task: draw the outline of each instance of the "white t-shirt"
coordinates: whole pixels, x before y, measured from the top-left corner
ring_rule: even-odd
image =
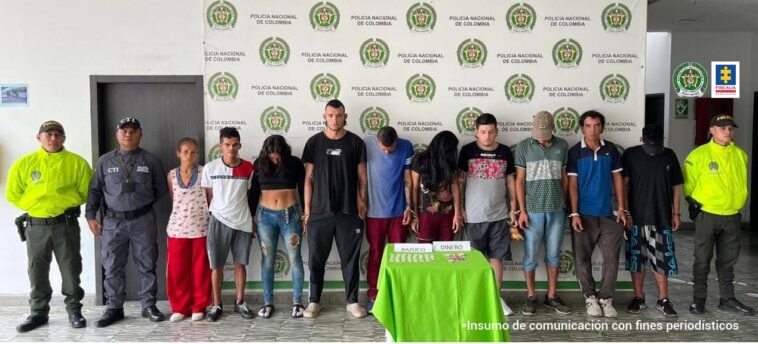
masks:
[[[209,206],[209,210],[215,218],[228,227],[247,232],[252,232],[252,218],[248,203],[247,193],[251,186],[251,182],[254,169],[252,163],[243,159],[237,167],[230,167],[223,162],[221,157],[206,164],[203,170],[201,186],[207,188],[211,188],[213,192],[213,197]]]

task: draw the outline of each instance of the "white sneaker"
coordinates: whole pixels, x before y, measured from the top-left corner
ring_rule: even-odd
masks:
[[[366,309],[358,303],[357,302],[355,303],[351,303],[346,306],[346,310],[350,313],[356,318],[361,318],[366,317],[368,313]]]
[[[199,312],[197,313],[192,313],[191,319],[193,320],[191,321],[198,321],[203,319],[205,314],[203,312]]]
[[[175,322],[183,320],[185,317],[183,314],[179,313],[173,313],[170,317],[170,322]]]
[[[614,308],[612,304],[612,298],[608,298],[606,299],[599,299],[600,306],[602,309],[603,315],[608,318],[617,318],[617,312]]]
[[[319,303],[310,302],[308,306],[303,312],[303,316],[307,318],[314,318],[318,315],[321,310],[321,307]]]
[[[598,298],[594,295],[592,295],[586,298],[586,306],[587,314],[591,316],[598,317],[604,316],[603,315],[603,311],[598,303]]]
[[[509,316],[514,314],[513,310],[509,307],[502,297],[501,298],[501,306],[503,310],[504,315]]]

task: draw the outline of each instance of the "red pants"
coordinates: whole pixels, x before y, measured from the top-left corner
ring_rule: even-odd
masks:
[[[167,293],[172,312],[189,316],[193,313],[199,313],[204,312],[206,308],[211,302],[211,272],[206,249],[206,237],[195,238],[189,239],[168,237],[167,267],[167,279],[166,283]]]
[[[455,234],[452,229],[454,215],[454,211],[446,214],[436,214],[425,212],[419,212],[419,229],[417,235],[417,243],[430,243],[433,241],[452,241]]]
[[[377,283],[381,260],[386,242],[388,238],[390,243],[405,243],[408,235],[408,230],[407,226],[402,225],[402,216],[390,218],[366,218],[366,234],[369,245],[369,254],[367,270],[367,280],[369,287],[367,294],[369,299],[374,300],[377,294]]]

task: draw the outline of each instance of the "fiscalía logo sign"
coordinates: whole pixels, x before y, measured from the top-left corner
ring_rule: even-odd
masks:
[[[457,128],[460,134],[470,135],[474,135],[476,131],[476,119],[484,113],[481,110],[475,107],[468,107],[463,109],[457,114],[456,118],[456,122]]]
[[[278,106],[270,106],[262,112],[260,120],[263,131],[268,134],[284,134],[289,130],[291,123],[291,117],[287,110]]]
[[[558,109],[553,112],[556,131],[557,134],[564,136],[569,136],[577,133],[579,129],[579,113],[572,108],[568,107],[563,107]]]
[[[208,92],[212,99],[219,101],[230,101],[235,98],[239,90],[239,84],[236,78],[232,74],[224,72],[218,72],[211,76],[208,82]]]
[[[259,49],[259,53],[262,63],[269,66],[281,66],[286,65],[290,57],[290,49],[286,41],[280,38],[274,37],[270,37],[262,42]]]
[[[622,3],[614,3],[606,6],[602,13],[602,20],[603,28],[608,32],[623,32],[627,31],[631,23],[632,15],[630,9]]]
[[[380,107],[370,107],[363,111],[360,117],[360,122],[361,128],[364,133],[372,135],[376,135],[380,129],[388,125],[389,125],[389,117],[386,111]]]
[[[600,93],[603,100],[607,102],[614,103],[622,102],[626,100],[629,94],[630,89],[628,80],[622,74],[609,74],[600,82]]]
[[[572,39],[564,39],[557,42],[554,46],[552,51],[553,61],[558,67],[567,68],[572,68],[576,67],[580,64],[582,57],[582,49],[580,44],[576,41]]]
[[[366,40],[361,46],[359,51],[361,59],[364,66],[369,67],[383,67],[387,64],[390,53],[389,47],[383,40],[376,38]]]
[[[535,25],[537,16],[533,7],[525,3],[516,3],[507,10],[506,18],[508,27],[511,32],[531,32]]]
[[[711,88],[711,98],[739,98],[739,62],[714,62],[711,63],[711,73],[712,77]]]
[[[508,100],[514,103],[528,103],[533,97],[535,90],[535,86],[533,81],[527,74],[514,74],[508,78],[505,84],[505,93]]]
[[[413,5],[409,8],[406,14],[406,20],[410,30],[416,32],[429,32],[433,30],[437,19],[437,15],[434,8],[427,3],[421,3],[421,2]]]
[[[339,9],[333,4],[325,1],[317,3],[311,8],[309,16],[311,24],[314,30],[319,31],[332,31],[336,30],[339,24],[340,16]]]
[[[486,60],[487,56],[487,50],[485,44],[481,41],[477,39],[471,38],[460,43],[457,50],[457,55],[459,64],[465,67],[470,67],[474,68],[478,67],[482,67]]]
[[[406,92],[409,99],[414,102],[430,102],[434,96],[436,87],[432,78],[425,74],[418,74],[409,78],[406,84]]]
[[[327,73],[323,73],[315,76],[312,80],[310,86],[311,93],[314,99],[320,101],[327,101],[338,98],[340,90],[340,84],[338,80],[334,75]]]
[[[231,29],[235,26],[238,16],[236,8],[228,1],[220,0],[221,1],[216,1],[210,4],[206,12],[206,19],[209,26],[215,30],[227,30]]]
[[[673,73],[673,83],[675,91],[679,97],[699,97],[704,95],[708,85],[708,77],[707,70],[701,65],[695,62],[685,62],[676,67]]]

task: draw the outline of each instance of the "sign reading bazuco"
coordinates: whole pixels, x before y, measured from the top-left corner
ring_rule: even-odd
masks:
[[[411,6],[406,13],[406,20],[410,30],[416,32],[429,32],[433,30],[436,23],[437,17],[436,13],[433,7],[426,3],[418,3]]]
[[[600,93],[603,100],[607,102],[614,103],[622,102],[626,100],[629,94],[630,89],[628,80],[623,75],[617,74],[609,74],[600,82]]]
[[[267,108],[262,112],[260,120],[261,127],[266,134],[284,134],[289,130],[291,122],[290,114],[284,108],[277,106],[272,106]]]
[[[361,128],[364,133],[372,135],[376,135],[381,128],[389,125],[389,117],[386,111],[379,107],[370,107],[363,111],[360,117],[360,122]]]
[[[463,109],[457,114],[456,119],[456,123],[459,133],[467,135],[474,135],[476,131],[476,118],[480,116],[483,112],[479,109],[475,107],[468,107]]]
[[[236,78],[232,74],[224,72],[219,72],[212,75],[209,80],[207,85],[208,87],[208,92],[211,98],[218,101],[229,101],[235,98],[239,89],[239,84]]]
[[[238,16],[236,8],[229,2],[224,0],[219,0],[210,4],[206,12],[206,17],[208,25],[213,29],[218,30],[227,30],[231,29],[235,26]]]
[[[260,44],[259,52],[262,63],[269,66],[283,66],[287,64],[290,56],[290,49],[287,43],[283,39],[275,37],[269,37]]]
[[[460,43],[457,50],[458,61],[461,66],[475,68],[482,67],[486,60],[487,54],[487,49],[483,42],[477,39],[471,38]]]
[[[311,8],[309,16],[312,27],[318,31],[335,31],[339,24],[340,14],[338,9],[333,3],[323,1],[316,4]]]
[[[555,126],[555,130],[558,135],[565,136],[569,136],[573,135],[577,133],[579,129],[579,113],[571,107],[565,107],[557,109],[553,113]]]
[[[390,53],[389,46],[382,40],[377,38],[373,38],[365,41],[361,46],[359,51],[363,65],[367,67],[383,67],[387,64]]]
[[[531,32],[535,25],[537,16],[535,10],[529,5],[525,3],[517,3],[509,8],[506,15],[507,23],[509,30],[513,32]]]
[[[676,67],[673,73],[673,83],[675,91],[679,97],[701,97],[705,92],[708,85],[708,77],[707,70],[701,65],[695,62],[685,62]]]
[[[572,39],[564,39],[557,42],[554,46],[552,52],[553,60],[556,66],[563,68],[572,68],[576,67],[580,64],[582,57],[582,49],[580,44],[576,41]]]
[[[514,74],[507,80],[504,87],[506,96],[509,101],[515,103],[528,103],[532,98],[534,94],[535,86],[531,78],[525,74]]]
[[[605,8],[602,13],[602,23],[605,30],[609,32],[623,32],[627,31],[631,23],[632,15],[628,7],[620,3],[613,3]]]
[[[338,80],[334,75],[327,73],[323,73],[315,76],[310,83],[310,87],[311,93],[314,99],[320,101],[328,101],[339,97],[340,88],[340,84]]]
[[[436,89],[435,83],[429,75],[423,74],[417,74],[409,78],[406,84],[406,92],[409,99],[413,102],[429,102],[433,99]]]

